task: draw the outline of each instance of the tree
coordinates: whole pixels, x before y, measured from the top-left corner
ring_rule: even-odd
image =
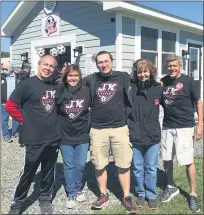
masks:
[[[10,57],[10,53],[8,52],[1,51],[1,58],[5,58]]]

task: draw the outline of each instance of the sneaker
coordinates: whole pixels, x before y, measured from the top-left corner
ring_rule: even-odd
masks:
[[[155,199],[149,199],[148,202],[149,208],[152,210],[157,210],[158,209],[157,204],[157,200]]]
[[[189,204],[190,210],[193,212],[199,212],[200,210],[198,203],[197,197],[193,195],[190,195]]]
[[[72,208],[76,207],[76,200],[74,196],[70,196],[68,197],[68,201],[66,205],[66,206],[68,209],[72,209]]]
[[[21,215],[22,213],[22,209],[20,208],[16,209],[10,209],[9,213],[7,214],[13,215],[11,214],[16,215]]]
[[[160,201],[164,202],[168,202],[169,201],[178,194],[179,194],[179,189],[175,187],[171,186],[172,187],[169,186],[168,185],[162,195],[162,200]]]
[[[4,140],[6,143],[12,143],[13,141],[14,140],[9,137],[5,137]]]
[[[85,193],[79,192],[78,191],[76,198],[76,199],[78,202],[82,202],[86,200],[86,198],[84,194]]]
[[[136,209],[133,205],[132,202],[132,198],[130,196],[126,196],[124,199],[123,197],[122,204],[125,208],[126,212],[130,214],[136,214]]]
[[[141,196],[138,196],[136,203],[138,207],[138,208],[142,208],[144,205],[145,201],[145,197]]]
[[[52,204],[49,202],[40,202],[39,207],[40,205],[41,213],[42,214],[52,214]]]
[[[92,204],[91,208],[101,209],[108,205],[109,203],[108,195],[102,194],[101,194],[99,198],[94,202]]]

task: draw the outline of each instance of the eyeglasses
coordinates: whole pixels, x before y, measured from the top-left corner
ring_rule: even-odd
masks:
[[[108,60],[104,60],[106,61],[98,61],[97,64],[98,65],[100,66],[104,64],[106,65],[110,63],[110,61]]]

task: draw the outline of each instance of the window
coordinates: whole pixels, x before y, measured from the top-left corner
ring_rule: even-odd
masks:
[[[165,61],[166,57],[170,54],[175,54],[176,50],[176,33],[169,32],[165,31],[162,31],[162,75],[168,74],[168,72],[166,68],[165,67]]]
[[[154,28],[153,26],[148,27],[140,25],[141,35],[141,51],[140,56],[141,58],[145,58],[151,61],[156,66],[158,74],[159,79],[160,78],[168,73],[167,69],[165,67],[165,61],[166,57],[170,54],[176,54],[178,50],[176,46],[177,36],[176,32],[173,30],[166,31],[166,30]]]
[[[142,26],[141,29],[141,58],[145,58],[151,60],[156,66],[157,68],[158,64],[158,44],[157,46],[158,40],[158,30],[156,29],[146,27]]]

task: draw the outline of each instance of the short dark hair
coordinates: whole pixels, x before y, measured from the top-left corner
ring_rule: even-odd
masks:
[[[97,57],[104,54],[108,54],[111,60],[112,61],[113,61],[113,57],[110,52],[106,51],[101,51],[96,55],[95,60],[96,65],[97,63]]]

